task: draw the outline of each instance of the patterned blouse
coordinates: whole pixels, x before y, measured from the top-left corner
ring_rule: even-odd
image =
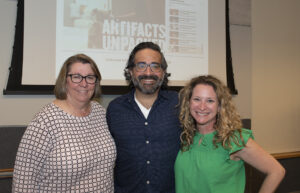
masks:
[[[19,145],[14,168],[13,181],[13,192],[40,192],[91,192],[114,193],[113,174],[113,169],[115,164],[116,154],[116,146],[108,129],[105,116],[105,110],[101,105],[96,102],[92,102],[92,109],[90,115],[83,117],[75,117],[65,112],[53,103],[46,105],[35,117],[28,126]]]

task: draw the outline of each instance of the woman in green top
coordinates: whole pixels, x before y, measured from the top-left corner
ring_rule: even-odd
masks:
[[[259,193],[269,193],[274,192],[276,188],[284,177],[285,169],[270,155],[261,148],[258,144],[254,142],[251,130],[243,129],[239,116],[233,104],[231,96],[226,86],[219,80],[211,75],[206,76],[200,76],[192,79],[189,84],[180,91],[180,113],[179,118],[183,128],[181,135],[181,149],[176,159],[175,166],[176,193],[244,193],[245,185],[245,176],[244,161],[267,175],[260,189]]]

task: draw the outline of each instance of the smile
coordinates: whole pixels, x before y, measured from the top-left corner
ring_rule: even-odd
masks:
[[[147,84],[148,83],[152,83],[156,81],[152,79],[143,79],[142,81]]]
[[[208,111],[207,113],[200,112],[196,112],[197,115],[204,116],[209,115]]]
[[[77,90],[77,92],[82,93],[87,93],[89,91],[87,90]]]

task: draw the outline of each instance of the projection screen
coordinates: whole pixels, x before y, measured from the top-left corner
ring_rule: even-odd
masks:
[[[191,77],[201,74],[209,74],[211,56],[219,56],[223,57],[220,64],[221,69],[225,69],[225,16],[217,17],[209,17],[209,6],[224,6],[224,3],[212,4],[207,0],[90,0],[26,0],[24,7],[24,42],[22,85],[53,85],[63,63],[68,57],[77,53],[85,53],[95,60],[100,70],[102,77],[101,85],[127,85],[123,73],[130,51],[141,41],[151,41],[156,43],[162,48],[168,63],[168,72],[171,73],[169,86],[183,86]],[[220,45],[210,45],[215,33],[210,34],[211,26],[224,32]],[[214,51],[210,48],[219,48]]]

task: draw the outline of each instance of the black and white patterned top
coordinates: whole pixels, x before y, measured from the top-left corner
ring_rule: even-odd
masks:
[[[116,153],[116,148],[112,137],[108,129],[105,114],[105,110],[101,105],[96,102],[92,102],[90,115],[83,117],[76,117],[69,114],[58,107],[53,103],[46,105],[35,117],[28,126],[19,145],[14,168],[13,181],[13,192],[40,192],[38,193],[47,192],[90,192],[113,193],[114,189],[113,176],[113,169],[115,165]]]

